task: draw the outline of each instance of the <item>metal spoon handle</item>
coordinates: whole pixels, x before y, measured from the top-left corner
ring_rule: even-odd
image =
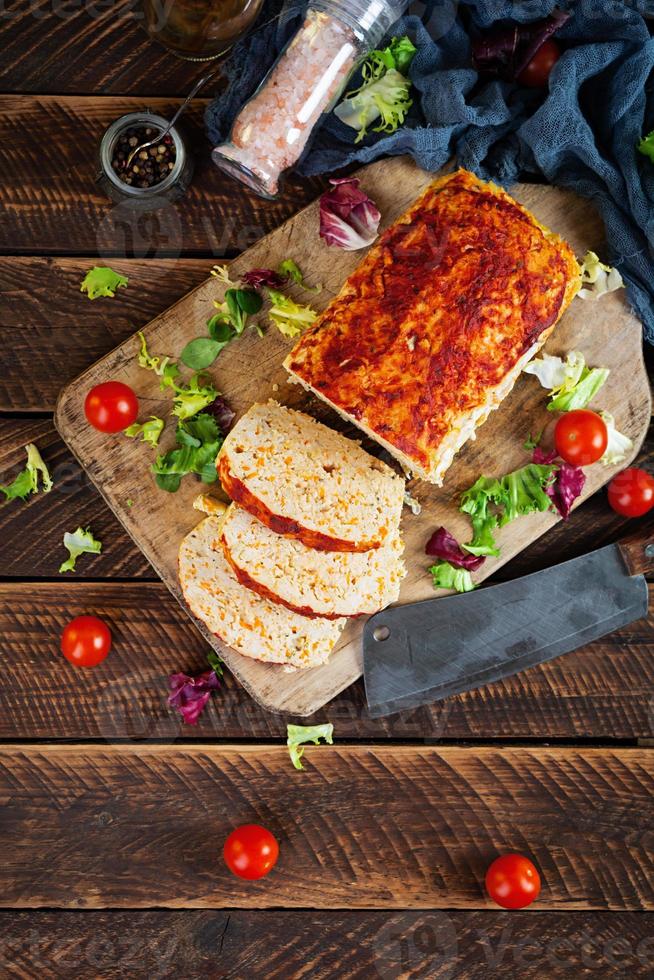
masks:
[[[190,102],[197,94],[219,71],[219,66],[215,66],[212,70],[201,77],[192,88],[190,92],[174,114],[166,129],[159,140],[168,134],[173,127],[180,116],[187,107]]]

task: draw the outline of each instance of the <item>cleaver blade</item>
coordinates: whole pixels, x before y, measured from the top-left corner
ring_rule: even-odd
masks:
[[[389,608],[369,618],[363,629],[363,659],[366,696],[371,717],[378,717],[438,700],[485,685],[560,656],[647,615],[648,609],[648,587],[643,573],[654,568],[654,543],[640,533],[635,540],[605,546],[591,553],[519,579],[469,592]]]

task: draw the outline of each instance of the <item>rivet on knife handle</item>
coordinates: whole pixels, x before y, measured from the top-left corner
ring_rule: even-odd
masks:
[[[630,575],[654,573],[654,510],[648,516],[644,518],[642,524],[630,535],[617,544]]]

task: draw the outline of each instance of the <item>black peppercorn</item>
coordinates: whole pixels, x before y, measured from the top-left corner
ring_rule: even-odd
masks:
[[[176,149],[171,136],[166,136],[162,142],[139,152],[128,167],[127,160],[134,148],[156,137],[158,131],[150,127],[134,127],[127,130],[119,136],[113,148],[111,166],[122,182],[144,188],[152,187],[166,178],[173,169],[176,157]]]

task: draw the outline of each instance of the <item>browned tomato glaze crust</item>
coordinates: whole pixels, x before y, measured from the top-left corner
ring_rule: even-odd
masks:
[[[342,552],[365,552],[379,547],[379,542],[364,541],[355,546],[351,542],[329,536],[304,527],[294,520],[273,513],[260,499],[253,495],[243,483],[231,473],[228,461],[225,456],[220,456],[218,462],[218,473],[223,489],[232,500],[250,513],[262,523],[280,535],[299,540],[307,546],[321,551]]]
[[[315,324],[305,332],[285,365],[343,411],[429,470],[440,444],[458,418],[483,404],[488,390],[498,385],[517,362],[559,318],[578,267],[567,244],[543,231],[528,212],[502,192],[480,182],[472,175],[462,171],[430,187],[409,211],[383,233],[378,242]]]

